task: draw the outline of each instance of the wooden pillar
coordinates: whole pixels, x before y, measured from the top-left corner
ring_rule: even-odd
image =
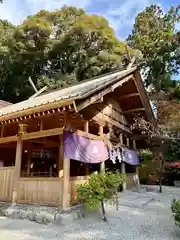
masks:
[[[70,189],[70,159],[64,157],[63,160],[63,180],[62,197],[62,208],[65,209],[69,207],[70,199],[70,194],[71,196]],[[65,112],[64,117],[64,124],[66,129],[69,129],[70,127],[69,113],[67,112]]]
[[[12,197],[12,202],[15,203],[17,202],[18,196],[18,187],[19,183],[18,182],[20,178],[21,165],[22,155],[23,144],[22,140],[19,139],[17,142],[16,151],[15,166],[14,181],[14,185]]]
[[[29,178],[30,172],[31,158],[32,156],[32,145],[29,141],[28,146],[28,150],[27,155],[28,153],[27,166],[27,175]]]
[[[61,178],[63,177],[63,160],[64,156],[63,147],[63,135],[60,135],[60,142],[59,151],[57,159],[57,163],[58,177]]]
[[[2,126],[1,129],[1,139],[4,135],[4,126]]]
[[[27,125],[23,124],[19,124],[18,133],[18,139],[16,147],[16,151],[15,164],[14,181],[13,191],[12,196],[12,202],[15,203],[17,202],[18,198],[19,181],[20,177],[21,167],[22,156],[23,146],[23,140],[22,142],[21,137],[25,132],[26,134],[26,129]]]
[[[100,163],[100,173],[104,174],[105,172],[105,161],[104,161]],[[103,132],[103,126],[101,125],[99,125],[99,135],[103,137],[104,133]]]
[[[140,186],[139,175],[139,168],[137,165],[136,170],[136,175],[137,187],[139,190]],[[133,140],[133,148],[136,149],[136,140]]]
[[[130,140],[127,136],[126,141],[127,148],[128,147],[130,147]]]
[[[63,209],[65,209],[69,207],[70,199],[70,159],[66,158],[64,158],[63,165],[63,189],[62,198],[63,196],[62,205]]]
[[[44,130],[43,129],[43,119],[42,117],[40,124],[40,131]]]
[[[126,172],[125,167],[125,163],[123,162],[121,162],[121,173],[125,174]],[[120,144],[123,145],[123,135],[121,132],[120,137]],[[125,181],[123,184],[123,190],[126,190],[127,188],[127,184]]]
[[[84,131],[88,133],[89,133],[89,122],[86,120],[84,124]],[[89,167],[87,163],[85,166],[86,177],[87,176],[89,175]]]

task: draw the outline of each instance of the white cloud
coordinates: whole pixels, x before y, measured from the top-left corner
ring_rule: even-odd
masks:
[[[118,3],[119,7],[115,9],[114,8],[110,8],[106,15],[108,19],[110,24],[114,30],[119,32],[122,31],[122,38],[124,37],[123,34],[123,30],[127,30],[132,28],[132,26],[134,23],[135,18],[139,12],[140,12],[147,6],[148,6],[154,2],[154,0],[125,0],[123,4],[119,5]]]
[[[110,25],[116,32],[120,38],[124,38],[131,31],[134,20],[137,14],[141,11],[147,6],[155,2],[157,0],[110,0],[112,1],[104,0],[4,0],[4,4],[0,4],[0,18],[7,19],[15,24],[22,22],[27,16],[35,13],[42,9],[53,10],[60,8],[64,5],[69,5],[78,7],[83,8],[86,10],[90,9],[91,13],[95,13],[100,15],[104,17],[109,21]]]
[[[82,8],[87,8],[89,3],[92,1],[90,0],[4,0],[4,4],[0,4],[0,18],[3,19],[7,19],[11,22],[15,24],[21,23],[26,17],[28,15],[34,14],[40,10],[42,9],[53,10],[60,8],[65,4]]]

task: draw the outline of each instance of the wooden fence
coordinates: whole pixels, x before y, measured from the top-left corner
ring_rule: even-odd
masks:
[[[0,167],[0,200],[3,201],[11,201],[12,199],[12,195],[14,180],[14,167]]]
[[[59,205],[61,204],[62,196],[62,179],[56,178],[20,178],[19,184],[18,195],[18,202],[21,203],[30,203],[34,204],[35,203],[45,205]]]
[[[71,177],[70,182],[70,190],[71,196],[70,201],[71,203],[75,203],[77,202],[77,198],[76,187],[78,184],[82,184],[86,182],[87,180],[87,176],[78,176],[74,177]]]
[[[136,187],[138,183],[138,175],[135,173],[128,173],[127,176],[127,189],[131,189]]]

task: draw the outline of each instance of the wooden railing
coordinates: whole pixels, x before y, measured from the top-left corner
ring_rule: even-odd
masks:
[[[87,180],[87,176],[78,176],[74,177],[71,177],[70,180],[70,190],[71,196],[70,201],[71,203],[75,203],[77,202],[77,198],[76,187],[78,184],[82,184],[86,182]]]
[[[0,167],[0,200],[5,201],[11,201],[12,199],[12,195],[14,180],[14,167]]]
[[[135,173],[127,173],[127,189],[131,189],[136,187],[138,183],[138,175]]]
[[[20,178],[19,182],[18,197],[18,202],[21,203],[35,203],[45,205],[61,205],[62,195],[62,179],[58,178],[50,178],[46,177],[48,178]]]

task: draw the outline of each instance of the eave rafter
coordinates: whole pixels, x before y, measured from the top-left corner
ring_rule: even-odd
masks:
[[[66,111],[74,111],[74,105],[72,104],[70,104],[66,106],[57,107],[53,109],[51,109],[36,111],[35,107],[33,112],[33,109],[29,110],[30,111],[25,110],[23,115],[23,112],[22,112],[18,114],[17,112],[16,116],[12,117],[11,118],[11,114],[9,115],[0,116],[0,125],[4,125],[17,123],[28,120],[42,117],[46,116],[50,116],[58,113],[62,113]]]

